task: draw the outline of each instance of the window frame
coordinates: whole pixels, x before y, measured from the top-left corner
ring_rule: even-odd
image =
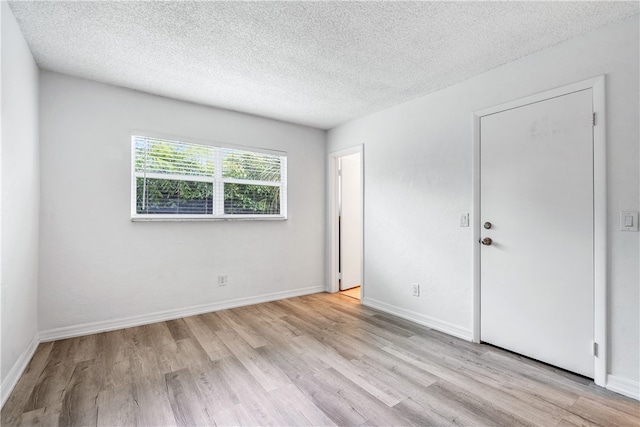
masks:
[[[287,152],[250,146],[222,143],[175,136],[171,136],[139,131],[134,131],[130,133],[131,165],[130,173],[131,185],[130,214],[132,222],[159,221],[171,222],[176,221],[263,221],[284,220],[288,219],[287,210],[287,182],[288,156]],[[213,187],[213,214],[137,214],[137,178],[145,178],[155,178],[167,180],[209,182]],[[214,158],[215,162],[213,176],[178,175],[136,172],[136,138],[146,138],[163,140],[169,142],[194,144],[209,147],[215,150]],[[274,186],[280,188],[280,214],[224,214],[224,184],[236,184]],[[280,157],[280,181],[247,180],[223,177],[223,161],[221,153],[224,149],[240,150],[254,153],[275,155]],[[221,198],[216,196],[222,194]]]

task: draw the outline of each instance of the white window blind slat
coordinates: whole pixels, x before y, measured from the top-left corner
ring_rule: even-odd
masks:
[[[149,172],[171,174],[206,176],[214,174],[214,158],[215,152],[214,147],[173,141],[168,141],[144,137],[134,137],[136,161],[136,172]]]
[[[223,178],[248,179],[262,181],[281,181],[280,168],[281,156],[262,153],[251,152],[234,149],[222,149],[223,163]]]

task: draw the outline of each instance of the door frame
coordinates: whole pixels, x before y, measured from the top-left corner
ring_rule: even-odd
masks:
[[[594,169],[594,204],[593,208],[594,218],[594,362],[594,383],[600,386],[606,386],[608,348],[607,335],[608,322],[607,317],[607,232],[606,177],[606,146],[605,75],[596,77],[546,91],[494,106],[472,113],[473,135],[473,182],[472,231],[473,247],[472,338],[475,343],[480,343],[480,312],[481,308],[480,293],[480,235],[481,231],[480,204],[480,138],[481,134],[480,121],[482,117],[583,90],[592,89],[593,109],[595,116],[593,131]]]
[[[364,301],[365,291],[364,262],[364,173],[364,146],[361,144],[349,148],[329,153],[329,186],[330,222],[330,287],[329,292],[334,293],[339,291],[338,272],[339,258],[339,231],[337,220],[339,213],[339,191],[338,168],[338,159],[347,155],[356,154],[360,154],[360,183],[361,205],[362,218],[361,219],[361,240],[360,244],[361,252],[361,301]]]

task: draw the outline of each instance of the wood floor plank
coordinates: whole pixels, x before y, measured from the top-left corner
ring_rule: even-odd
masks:
[[[638,418],[634,419],[629,417],[626,413],[620,411],[614,408],[609,407],[601,403],[589,398],[581,396],[573,406],[572,405],[571,411],[585,419],[597,424],[610,426],[613,427],[638,427],[640,424]]]
[[[329,349],[317,341],[309,337],[303,336],[296,339],[298,342],[302,339],[306,339],[304,346],[308,348],[320,358],[326,364],[334,369],[346,378],[388,406],[391,407],[408,397],[399,391],[391,388],[377,379],[374,375],[370,375],[366,370],[360,369],[358,365],[352,363],[340,355],[332,349]]]
[[[54,342],[51,351],[48,356],[48,362],[38,379],[23,410],[27,412],[37,409],[55,405],[61,403],[64,396],[64,392],[71,377],[76,364],[73,361],[72,349],[74,345],[73,340],[64,340]]]
[[[438,381],[437,377],[428,374],[407,363],[397,360],[390,362],[385,357],[375,358],[365,355],[361,359],[350,361],[362,371],[369,373],[369,375],[384,385],[378,387],[393,390],[396,396],[419,396],[424,392],[425,388]],[[406,398],[401,400],[406,401]]]
[[[96,425],[100,427],[127,426],[135,425],[136,415],[136,404],[134,400],[133,384],[129,383],[118,387],[114,387],[103,390],[98,394],[97,407],[97,420]]]
[[[332,426],[336,425],[330,417],[308,399],[294,384],[291,384],[269,393],[272,403],[283,412],[287,411],[294,422],[293,425],[326,426]]]
[[[427,329],[421,332],[423,333],[417,333],[408,339],[415,342],[420,346],[427,345],[431,345],[440,349],[444,348],[450,351],[455,348],[456,353],[465,354],[470,353],[477,356],[481,356],[489,352],[492,347],[485,345],[480,345],[459,339],[431,329]],[[408,322],[401,318],[402,323]]]
[[[310,400],[336,424],[342,426],[360,425],[367,421],[368,417],[365,413],[360,412],[352,406],[350,402],[345,399],[338,384],[330,384],[326,381],[322,381],[316,376],[312,377],[300,377],[296,379],[295,384],[306,396]]]
[[[215,333],[216,331],[211,329],[207,323],[205,322],[206,316],[192,316],[184,319],[187,325],[203,349],[204,349],[210,360],[218,360],[230,356],[231,352],[218,337]]]
[[[20,425],[24,426],[35,427],[39,426],[46,427],[54,427],[59,425],[59,418],[62,405],[58,404],[59,405],[49,406],[32,411],[23,413],[20,419]],[[6,426],[9,424],[1,424]]]
[[[256,318],[261,319],[268,319],[269,322],[279,320],[287,314],[282,311],[277,309],[273,304],[269,303],[264,303],[262,304],[258,304],[254,306],[256,310],[256,315],[255,313]]]
[[[562,419],[557,426],[558,427],[597,427],[598,425],[582,418],[573,418],[572,420]]]
[[[132,378],[140,381],[147,377],[152,378],[156,378],[160,373],[164,374],[163,366],[158,362],[158,353],[152,344],[149,334],[149,330],[145,326],[131,327],[124,330],[124,337],[130,344],[130,367]]]
[[[467,410],[463,404],[457,401],[451,401],[431,392],[429,389],[433,385],[426,388],[424,393],[419,396],[411,396],[413,401],[422,408],[421,412],[418,408],[418,413],[424,413],[429,414],[437,419],[441,419],[445,420],[444,425],[454,425],[465,426],[486,425],[495,426],[496,424],[490,420],[480,419],[471,411]],[[556,424],[552,422],[550,425]]]
[[[277,342],[279,344],[286,344],[290,338],[303,334],[301,332],[280,318],[267,320],[260,316],[261,312],[258,308],[254,311],[248,310],[247,306],[242,311],[237,313],[238,319],[253,330],[258,335],[269,344],[273,344]],[[263,347],[258,345],[256,348]]]
[[[167,392],[167,388],[164,375],[160,376],[143,376],[140,381],[134,381],[132,386],[133,392],[133,398],[135,405],[135,425],[142,426],[174,426],[177,422],[174,416]]]
[[[176,342],[183,339],[189,339],[194,338],[193,334],[184,320],[181,318],[179,319],[170,320],[165,323],[171,335]]]
[[[131,365],[132,351],[133,345],[125,336],[125,330],[109,331],[104,334],[104,348],[102,356],[104,360],[104,365],[105,373],[104,378],[105,388],[117,388],[132,383],[133,379]]]
[[[53,347],[53,341],[46,343],[41,343],[37,348],[32,359],[28,365],[2,409],[0,413],[0,425],[9,426],[20,424],[21,416],[23,412],[28,412],[27,405],[37,381],[45,368],[51,351]]]
[[[268,344],[268,342],[254,330],[249,327],[247,327],[235,310],[224,310],[219,312],[218,311],[218,316],[253,348],[257,348]],[[218,333],[225,333],[225,331],[218,331]]]
[[[161,373],[165,374],[183,369],[188,366],[189,361],[181,357],[178,350],[178,346],[169,329],[166,321],[143,326],[147,332],[147,344],[154,349],[157,363]]]
[[[1,411],[2,426],[65,425],[130,426],[218,425],[286,426],[321,425],[408,426],[412,425],[529,426],[640,427],[640,403],[596,386],[590,380],[491,346],[467,342],[359,304],[353,298],[322,293],[238,308],[54,342],[41,344]]]
[[[309,333],[309,328],[312,328],[318,331],[336,330],[336,323],[331,321],[324,316],[318,315],[312,315],[303,304],[290,300],[282,300],[273,302],[274,305],[287,313],[287,315],[284,319],[303,334]]]
[[[73,357],[74,362],[79,362],[91,360],[98,358],[104,351],[104,333],[99,333],[86,336],[83,336],[73,339],[74,342]]]
[[[208,413],[201,394],[188,368],[183,370],[167,373],[165,376],[169,399],[177,425],[184,426],[207,426],[213,424]]]
[[[339,330],[334,328],[326,328],[322,329],[313,324],[313,322],[307,319],[303,319],[297,316],[286,317],[288,322],[294,325],[299,329],[305,333],[291,340],[294,342],[306,340],[312,338],[323,343],[334,352],[349,360],[360,357],[363,353],[357,347],[348,342],[342,341],[343,346],[339,341],[338,343],[331,332]]]
[[[227,410],[239,404],[240,401],[234,392],[230,384],[225,380],[221,371],[219,361],[210,361],[208,364],[196,367],[190,369],[192,373],[194,380],[199,389],[205,403],[205,406],[210,417],[216,414]]]
[[[250,410],[241,404],[237,404],[223,411],[218,412],[213,416],[215,425],[220,426],[257,426],[262,425],[252,414]]]
[[[340,307],[360,319],[361,316],[372,316],[380,313],[381,311],[362,305],[361,302],[349,297],[344,296],[340,294],[330,294],[323,293],[311,295],[312,297],[320,303],[328,304],[335,308]]]
[[[259,357],[259,353],[245,341],[233,330],[225,330],[215,333],[231,351],[234,355],[254,377],[259,384],[267,391],[273,390],[285,385],[290,384],[288,377],[273,364],[268,360]]]
[[[97,401],[99,392],[104,388],[104,371],[102,360],[94,359],[77,363],[66,388],[62,402],[62,407],[60,413],[59,424],[66,426],[85,426],[97,424],[97,414],[98,410]]]
[[[417,347],[411,346],[413,351],[434,360],[439,360],[441,364],[457,371],[466,373],[475,378],[486,378],[483,382],[488,385],[499,384],[503,389],[508,390],[514,395],[520,397],[529,396],[533,399],[543,400],[566,409],[572,406],[578,398],[577,394],[549,386],[538,380],[541,375],[523,378],[522,372],[509,369],[504,366],[497,367],[486,362],[483,352],[470,352],[463,349],[457,352],[447,351],[447,346],[442,343],[421,337],[414,336],[409,339],[416,343]]]
[[[360,386],[344,376],[344,375],[333,368],[331,368],[314,376],[314,379],[324,384],[328,389],[333,389],[335,394],[341,397],[356,412],[362,416],[366,421],[375,418],[386,418],[393,412],[389,406],[383,403],[377,398],[369,392],[364,392]]]
[[[299,353],[290,345],[285,347],[279,346],[265,346],[255,350],[261,355],[268,359],[284,373],[291,381],[301,376],[312,376],[321,371],[329,368],[329,366],[311,352]]]
[[[223,379],[230,387],[236,397],[238,398],[240,407],[235,408],[241,413],[244,409],[249,410],[256,421],[256,425],[294,425],[291,417],[285,412],[280,411],[272,402],[264,388],[262,387],[256,377],[250,372],[246,368],[240,361],[233,356],[216,361],[215,363]]]
[[[214,312],[210,313],[205,313],[198,316],[211,331],[215,332],[230,328],[228,324],[224,320],[219,317],[219,312]]]
[[[534,426],[536,424],[508,410],[504,409],[499,405],[481,396],[467,391],[445,381],[438,381],[427,388],[427,391],[433,396],[437,397],[441,402],[445,402],[450,405],[455,405],[458,413],[466,413],[479,424],[483,425],[516,426]]]
[[[582,395],[605,406],[619,410],[635,417],[640,417],[640,408],[638,401],[618,395],[596,386],[592,383],[584,383],[584,378],[573,374],[555,375],[556,370],[542,363],[528,360],[525,364],[521,362],[521,358],[510,357],[505,351],[492,348],[482,357],[490,360],[491,364],[518,374],[523,380],[534,380],[543,383],[559,392],[571,393],[578,396]]]
[[[436,412],[426,410],[411,398],[407,398],[394,407],[402,413],[403,413],[405,417],[410,425],[427,426],[444,426],[455,425],[452,421],[447,419]],[[368,425],[381,425],[380,420],[376,419],[373,419],[367,422]],[[396,424],[391,420],[382,420],[388,423],[385,425],[391,425]]]
[[[420,427],[429,425],[440,426],[445,426],[449,424],[446,421],[442,422],[429,424],[429,421],[433,419],[433,417],[429,417],[418,405],[416,405],[418,409],[413,411],[405,406],[399,404],[394,407],[389,409],[383,413],[370,418],[360,426],[377,426],[381,427],[396,426],[400,427],[409,426],[413,426]]]
[[[167,322],[157,322],[140,327],[147,331],[146,333],[148,340],[148,344],[152,345],[156,348],[161,348],[167,346],[171,346],[175,344],[175,340],[172,335],[167,325]]]
[[[209,365],[210,359],[198,340],[191,338],[183,339],[176,342],[177,350],[177,356],[187,368],[192,368]]]
[[[480,396],[484,396],[506,411],[520,415],[529,422],[539,425],[556,424],[562,419],[579,419],[573,413],[545,400],[519,390],[505,387],[506,383],[487,375],[479,375],[473,371],[469,371],[458,363],[453,363],[448,359],[431,359],[427,356],[414,354],[421,351],[415,348],[403,349],[391,347],[384,350],[402,359],[414,364],[418,367],[464,390]]]

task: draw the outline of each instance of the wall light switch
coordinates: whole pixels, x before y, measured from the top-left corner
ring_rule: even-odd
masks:
[[[461,213],[460,216],[460,227],[469,227],[469,214],[467,213]]]
[[[620,231],[638,231],[638,212],[628,211],[620,211]]]

